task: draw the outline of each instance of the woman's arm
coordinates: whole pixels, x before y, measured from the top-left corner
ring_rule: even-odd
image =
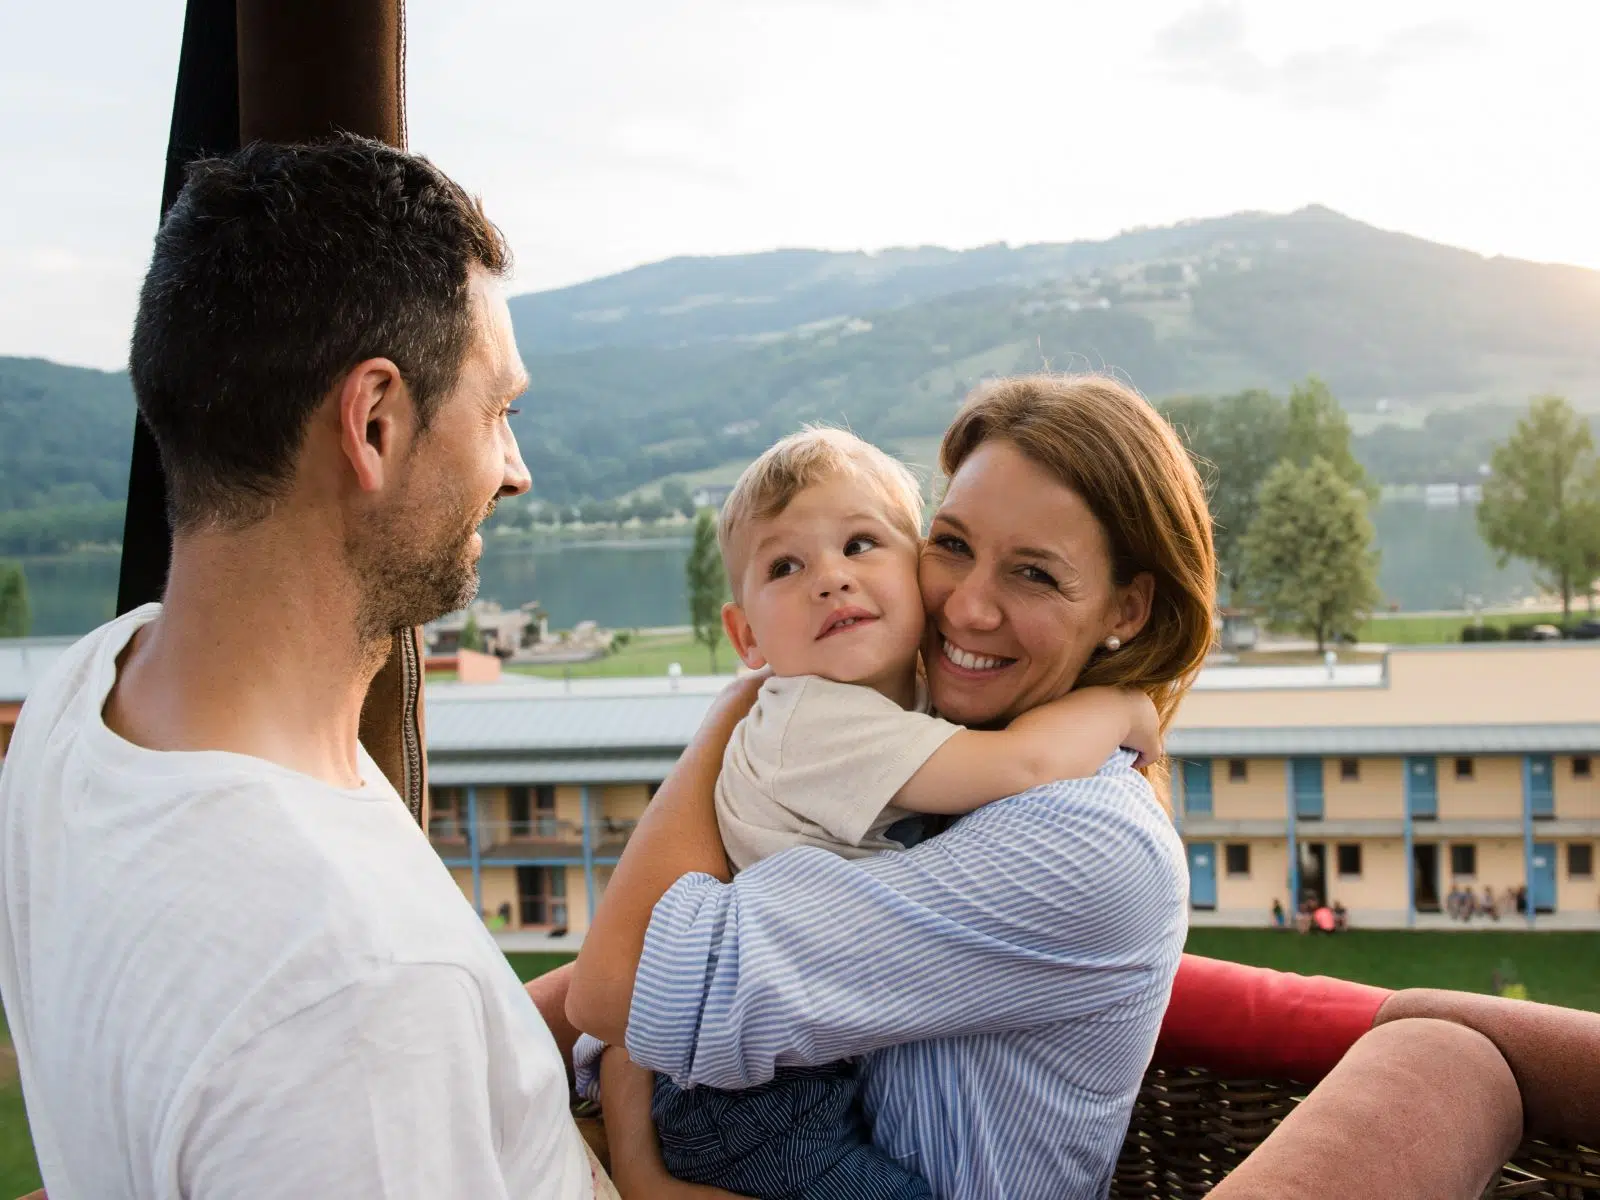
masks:
[[[681,1083],[740,1089],[767,1081],[780,1064],[823,1064],[894,1044],[1092,1019],[1115,1008],[1162,1008],[1182,947],[1186,890],[1181,847],[1166,818],[1124,756],[1093,779],[1070,781],[989,806],[940,836],[909,851],[850,862],[811,847],[787,851],[743,871],[731,886],[699,874],[680,880],[657,904],[637,973],[635,1002],[625,1035],[630,1058]]]
[[[574,1025],[605,1042],[620,1044],[625,1036],[638,966],[655,903],[685,874],[700,872],[726,882],[730,875],[713,808],[715,782],[733,729],[753,705],[765,675],[743,677],[724,689],[696,735],[650,803],[629,840],[590,925],[574,969],[566,1001],[566,1013]]]

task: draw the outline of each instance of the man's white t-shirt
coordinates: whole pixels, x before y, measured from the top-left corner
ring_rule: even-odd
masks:
[[[553,1039],[510,967],[393,789],[362,751],[363,788],[345,791],[260,759],[223,752],[155,752],[131,745],[101,719],[120,654],[136,629],[160,612],[153,604],[102,627],[79,642],[26,702],[0,778],[0,984],[41,1169],[51,1200],[318,1196],[568,1200],[595,1194],[588,1155],[569,1113],[565,1068]]]
[[[841,683],[815,676],[773,677],[764,681],[752,710],[735,726],[715,788],[716,817],[729,860],[739,870],[796,845],[817,846],[850,859],[902,848],[886,831],[909,814],[890,802],[924,763],[962,727],[921,711],[907,710],[868,686]],[[926,703],[919,690],[918,710]]]

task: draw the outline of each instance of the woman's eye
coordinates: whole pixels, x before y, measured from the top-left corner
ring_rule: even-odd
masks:
[[[970,549],[964,540],[954,535],[948,534],[936,535],[930,539],[932,545],[946,552],[954,554],[970,554]]]
[[[1025,565],[1019,568],[1019,573],[1030,582],[1052,587],[1057,586],[1055,578],[1043,570],[1035,566]]]
[[[769,569],[769,579],[779,579],[792,574],[798,569],[798,564],[792,558],[780,558],[772,563]]]
[[[878,540],[868,535],[857,535],[848,541],[843,549],[846,556],[856,556],[878,546]]]

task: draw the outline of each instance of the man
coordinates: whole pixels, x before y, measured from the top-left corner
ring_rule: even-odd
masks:
[[[130,349],[132,382],[169,477],[174,546],[166,598],[88,634],[28,700],[0,780],[0,980],[42,1172],[52,1199],[174,1196],[591,1197],[597,1183],[569,1112],[566,1069],[551,1033],[401,801],[356,740],[362,699],[397,630],[462,607],[476,593],[481,524],[500,498],[524,493],[530,482],[506,418],[526,381],[497,279],[509,266],[505,246],[476,203],[427,162],[357,138],[311,147],[252,146],[229,159],[198,163],[158,235]]]

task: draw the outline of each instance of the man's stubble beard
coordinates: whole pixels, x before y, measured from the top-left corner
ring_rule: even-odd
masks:
[[[385,516],[379,529],[376,520],[347,546],[347,553],[362,594],[358,608],[358,631],[363,643],[386,639],[393,631],[421,625],[466,607],[476,597],[480,584],[478,556],[472,553],[473,533],[494,509],[493,499],[482,509],[463,499],[457,499],[446,516],[439,513],[437,499],[431,504],[402,504]]]

